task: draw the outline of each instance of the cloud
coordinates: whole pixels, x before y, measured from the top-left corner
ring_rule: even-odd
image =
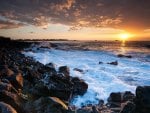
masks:
[[[109,27],[123,29],[131,30],[132,29],[146,29],[150,28],[150,10],[149,8],[150,0],[1,0],[0,7],[0,16],[2,16],[10,20],[17,21],[21,23],[25,23],[28,25],[32,25],[45,28],[48,27],[49,23],[55,24],[57,23],[66,25],[70,26],[71,29],[77,29],[83,27]]]
[[[16,28],[24,26],[25,25],[21,23],[17,23],[9,21],[4,21],[0,20],[0,29],[9,29]]]

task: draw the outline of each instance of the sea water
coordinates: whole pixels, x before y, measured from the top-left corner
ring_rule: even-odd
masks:
[[[129,43],[128,43],[126,47],[124,43],[123,46],[121,43],[115,42],[82,42],[78,41],[80,42],[64,42],[56,43],[59,47],[56,49],[44,49],[46,48],[40,49],[35,48],[37,47],[32,47],[33,51],[30,51],[22,52],[27,56],[33,57],[36,60],[44,64],[50,63],[50,62],[54,63],[57,69],[61,66],[67,65],[66,66],[70,67],[70,75],[76,77],[78,77],[82,79],[87,83],[88,83],[88,89],[86,93],[82,96],[77,97],[73,100],[72,104],[77,106],[81,106],[85,104],[97,104],[100,99],[102,99],[106,102],[111,92],[117,92],[130,91],[134,93],[137,86],[139,86],[150,85],[150,49],[143,46],[143,42]],[[131,55],[133,57],[131,58],[121,58],[117,57],[117,54]],[[115,62],[113,61],[118,61],[118,65],[114,65],[106,64],[110,62]],[[79,72],[73,69],[76,68],[83,70],[83,72]]]

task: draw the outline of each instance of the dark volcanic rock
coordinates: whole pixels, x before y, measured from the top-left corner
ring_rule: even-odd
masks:
[[[118,61],[114,61],[114,62],[107,63],[107,64],[114,65],[118,65]]]
[[[6,91],[1,91],[0,94],[0,101],[2,101],[10,105],[14,108],[15,108],[18,113],[25,113],[22,106],[22,102],[23,102],[22,98],[18,95],[17,94]]]
[[[72,70],[77,71],[81,73],[85,73],[84,72],[83,70],[78,68],[75,68]]]
[[[47,85],[50,92],[50,96],[54,96],[59,98],[63,100],[66,100],[67,101],[71,99],[72,95],[73,85],[71,81],[66,77],[62,77],[53,75],[53,77],[52,75],[49,79],[49,83],[48,81],[49,84]]]
[[[7,81],[8,79],[10,83],[18,90],[18,89],[22,89],[23,87],[23,75],[22,77],[21,73],[19,73],[10,77],[6,77]]]
[[[117,93],[111,93],[108,99],[108,102],[117,102],[121,103],[121,93],[119,92]]]
[[[120,93],[122,92],[115,93],[111,93],[108,99],[108,103],[110,107],[120,107],[121,105],[121,103],[128,101],[133,101],[135,97],[134,94],[133,94],[129,91],[125,91],[127,92],[124,92]]]
[[[142,113],[149,113],[150,111],[150,86],[145,86],[141,87],[143,86],[138,86],[136,90],[136,97],[135,101],[136,107],[136,111]]]
[[[129,55],[118,54],[117,56],[121,58],[133,58],[131,57],[133,56]]]
[[[10,105],[3,102],[0,102],[0,113],[17,113],[15,109],[11,106]]]
[[[32,102],[28,102],[25,107],[27,111],[27,113],[67,113],[68,107],[65,103],[58,98],[54,97],[42,97],[37,100]]]
[[[65,66],[61,66],[60,68],[59,66],[59,73],[63,73],[65,76],[69,78],[70,76],[70,71],[69,67]]]
[[[42,82],[38,82],[38,83],[34,85],[34,87],[30,89],[30,93],[32,96],[32,98],[36,99],[41,97],[45,97],[50,95],[50,93],[49,89],[45,86],[44,85]]]
[[[135,104],[132,102],[128,101],[124,103],[123,107],[120,112],[121,113],[135,113]]]
[[[88,88],[88,84],[86,83],[82,80],[77,77],[73,77],[75,78],[72,78],[71,82],[74,84],[73,87],[73,94],[76,95],[82,95],[86,92]]]

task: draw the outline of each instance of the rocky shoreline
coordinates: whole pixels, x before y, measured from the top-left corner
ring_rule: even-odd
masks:
[[[99,100],[99,104],[95,105],[85,105],[80,108],[78,108],[69,104],[72,100],[74,98],[79,95],[84,95],[88,88],[88,84],[79,78],[70,76],[69,67],[65,66],[60,66],[58,72],[55,68],[54,64],[50,63],[46,65],[41,64],[30,57],[25,57],[21,52],[32,44],[31,42],[13,41],[10,39],[1,37],[0,40],[0,112],[3,113],[150,113],[150,86],[137,87],[135,95],[128,91],[124,92],[112,92],[108,99],[108,103],[104,104],[104,100]]]

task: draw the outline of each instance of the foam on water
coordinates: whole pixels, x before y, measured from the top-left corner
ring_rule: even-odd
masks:
[[[25,55],[33,57],[36,60],[44,64],[51,62],[55,63],[57,68],[60,66],[66,65],[70,67],[71,75],[71,76],[75,76],[79,77],[87,82],[89,87],[87,92],[84,96],[80,96],[74,99],[72,103],[77,106],[81,106],[83,104],[93,103],[94,104],[98,103],[98,99],[102,99],[106,101],[110,93],[113,92],[131,91],[134,92],[137,85],[150,85],[150,74],[149,76],[150,70],[150,63],[148,62],[143,62],[135,58],[130,59],[124,58],[118,58],[115,54],[111,52],[99,51],[90,51],[70,50],[69,51],[52,49],[51,50],[47,49],[46,51],[44,50],[38,50],[34,52],[24,52]],[[116,60],[119,62],[118,66],[110,65],[106,63],[108,62],[117,61]],[[85,73],[81,73],[79,72],[74,70],[74,68],[78,68],[83,70],[84,72]],[[99,64],[99,60],[103,62],[103,64]]]

